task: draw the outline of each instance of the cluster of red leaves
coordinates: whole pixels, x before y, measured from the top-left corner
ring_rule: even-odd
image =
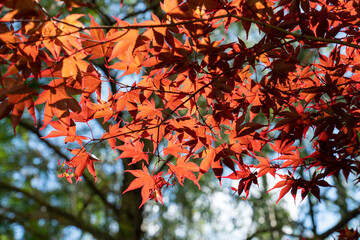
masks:
[[[47,137],[65,137],[65,142],[77,142],[81,147],[70,151],[75,155],[67,164],[69,168],[59,176],[79,180],[86,167],[96,179],[94,164],[98,160],[86,148],[88,144],[107,141],[112,149],[121,151],[119,158],[132,158],[131,164],[143,162],[143,169],[128,171],[136,177],[126,191],[141,188],[142,205],[149,199],[162,200],[161,189],[176,180],[182,185],[185,178],[198,185],[201,177],[211,169],[220,182],[223,177],[239,181],[237,191],[239,195],[245,192],[246,196],[259,177],[269,175],[282,179],[272,188],[281,188],[279,200],[289,191],[294,197],[299,189],[303,198],[310,192],[320,200],[320,187],[329,186],[325,177],[332,175],[349,177],[350,173],[359,178],[360,88],[360,7],[358,1],[326,0],[233,0],[165,0],[161,5],[166,17],[159,19],[153,15],[151,20],[132,24],[116,19],[116,26],[100,26],[91,15],[89,27],[81,22],[86,16],[74,14],[63,17],[52,17],[34,0],[2,0],[0,26],[0,63],[9,67],[2,74],[0,82],[0,119],[10,115],[14,129],[19,122],[26,107],[35,120],[35,105],[43,106],[40,116],[43,128],[50,124],[54,129]],[[107,79],[98,72],[91,61],[99,58],[104,59],[106,68],[123,71],[123,76],[134,73],[142,75],[141,80],[128,87],[119,80]],[[99,118],[108,123],[108,130],[99,138],[77,135],[78,122],[86,123]],[[251,41],[217,37],[240,23]],[[117,85],[118,91],[101,97],[103,81]],[[301,158],[299,150],[308,143],[313,144],[314,153]],[[270,159],[262,153],[265,146],[270,146],[279,156],[275,159]],[[311,179],[302,178],[298,169],[313,171]],[[79,7],[77,1],[65,1],[67,8]],[[119,120],[124,113],[129,113],[129,120]],[[233,172],[224,177],[224,167]],[[257,30],[256,34],[250,31],[251,27]],[[68,174],[70,167],[75,173]],[[154,169],[148,171],[148,164]],[[165,167],[168,171],[160,172]]]

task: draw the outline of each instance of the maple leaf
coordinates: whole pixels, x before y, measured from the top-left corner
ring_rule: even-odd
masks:
[[[168,141],[168,143],[167,147],[163,149],[163,153],[165,157],[166,156],[169,154],[174,155],[172,156],[178,157],[182,154],[186,154],[187,155],[189,154],[189,150],[186,149],[179,144],[174,142],[175,141]]]
[[[33,10],[36,5],[34,1],[30,0],[13,0],[11,1],[2,1],[2,4],[9,8],[14,9],[14,10],[7,13],[2,19],[2,21],[11,20],[18,17],[23,16],[27,16],[29,13],[34,15]]]
[[[77,141],[80,146],[82,145],[82,140],[87,139],[87,137],[81,136],[76,135],[76,126],[75,124],[71,119],[70,124],[71,125],[65,125],[65,123],[57,121],[50,122],[50,125],[57,130],[55,131],[50,132],[47,136],[41,138],[49,138],[56,137],[65,136],[65,141],[64,139],[65,144],[68,142],[72,142]]]
[[[261,86],[258,84],[254,84],[252,81],[242,88],[244,88],[244,91],[243,91],[246,97],[246,98],[249,102],[251,104],[254,106],[260,106],[262,105],[261,101],[264,96],[262,92],[261,91]],[[251,118],[250,120],[252,120]]]
[[[84,27],[83,23],[81,23],[78,19],[84,16],[84,14],[73,14],[66,16],[57,26],[58,32],[59,30],[64,34],[55,34],[56,38],[60,41],[63,46],[63,50],[69,54],[73,54],[75,49],[81,50],[82,48],[82,42],[79,37],[80,37],[80,34],[78,30]]]
[[[46,22],[41,30],[42,36],[44,37],[43,42],[43,43],[47,50],[48,49],[56,60],[60,60],[60,54],[62,49],[54,37],[55,36],[57,35],[57,26],[52,23],[54,22],[49,22],[51,21],[47,22]]]
[[[160,119],[162,118],[162,113],[161,108],[157,108],[153,99],[151,99],[151,101],[146,100],[138,106],[138,111],[136,117],[138,119],[150,118],[154,118],[156,117]]]
[[[200,165],[200,169],[198,179],[200,179],[203,174],[207,172],[210,168],[215,159],[216,154],[216,150],[211,147],[205,152],[204,151],[205,157],[201,162]]]
[[[172,17],[183,19],[186,19],[190,16],[178,5],[182,2],[179,0],[164,0],[164,3],[160,2],[160,5],[164,12]]]
[[[118,30],[120,31],[112,32],[110,35],[106,36],[106,40],[111,40],[117,43],[115,45],[109,60],[111,60],[117,57],[120,60],[127,62],[128,58],[127,54],[129,50],[130,51],[132,52],[133,48],[135,43],[134,39],[136,39],[139,34],[137,30]],[[118,24],[125,27],[130,25],[129,24],[129,23],[123,21],[119,21]]]
[[[87,122],[93,119],[95,112],[92,108],[91,110],[85,102],[83,105],[82,103],[82,108],[80,113],[72,112],[70,112],[70,118],[76,122]]]
[[[0,101],[2,101],[0,105],[0,120],[7,116],[11,111],[11,120],[13,127],[14,133],[15,135],[15,129],[19,122],[23,114],[24,109],[26,107],[36,123],[34,104],[33,98],[32,97],[38,95],[35,91],[29,87],[20,79],[6,78],[2,78],[0,81],[1,85],[5,88],[0,89]]]
[[[237,171],[226,177],[233,179],[239,179],[240,177],[240,180],[238,184],[238,188],[232,188],[233,190],[237,192],[239,196],[245,191],[246,197],[245,195],[245,199],[247,199],[249,195],[249,191],[253,183],[258,185],[256,173],[255,174],[250,172]]]
[[[108,99],[109,100],[105,101],[99,98],[97,99],[98,103],[93,103],[89,101],[87,103],[88,108],[95,112],[93,118],[104,118],[104,123],[106,122],[113,117],[114,113],[114,107],[115,109],[114,102],[114,98],[109,88],[109,92]]]
[[[93,28],[96,27],[100,27],[100,25],[96,23],[93,17],[89,14],[89,15],[91,22],[90,27],[93,29],[90,29],[90,36],[83,34],[83,38],[88,39],[88,40],[83,41],[83,44],[90,57],[89,59],[93,59],[102,58],[106,56],[110,56],[110,44],[108,41],[104,40],[105,39],[105,35],[104,30],[99,28],[95,29]]]
[[[80,71],[85,72],[86,72],[89,65],[90,64],[83,60],[86,56],[85,54],[80,52],[67,57],[64,57],[62,63],[62,77],[67,78],[67,77],[71,77],[75,78],[80,75],[81,75]]]
[[[139,141],[135,141],[133,142],[128,142],[121,146],[116,147],[116,149],[118,149],[122,151],[122,152],[118,158],[116,159],[123,158],[132,158],[132,162],[128,164],[134,164],[142,160],[145,160],[147,164],[149,164],[148,155],[143,151],[144,147],[144,143]]]
[[[176,162],[176,166],[170,163],[166,164],[169,166],[169,170],[167,174],[171,174],[169,175],[175,174],[180,184],[183,185],[183,182],[185,178],[187,178],[192,181],[200,188],[200,186],[196,177],[194,173],[192,172],[199,172],[199,166],[192,162],[189,162],[189,160],[187,156],[183,156],[179,158],[178,158]]]
[[[288,173],[290,174],[289,176],[285,175],[278,175],[283,179],[285,179],[286,180],[282,180],[276,183],[274,187],[268,190],[268,192],[276,188],[282,188],[280,192],[279,197],[276,203],[277,204],[284,196],[287,193],[292,189],[295,189],[295,192],[292,191],[292,194],[295,200],[296,196],[296,193],[297,187],[293,178],[292,174]]]
[[[260,163],[256,166],[253,167],[258,168],[259,168],[258,177],[264,176],[265,174],[270,173],[274,178],[276,173],[276,169],[273,165],[272,166],[268,157],[266,158],[261,157],[257,156],[256,159],[259,160]]]
[[[221,178],[223,171],[223,167],[219,159],[220,158],[217,154],[220,149],[215,149],[211,147],[205,151],[205,158],[201,161],[200,166],[200,168],[198,178],[199,180],[202,176],[202,175],[209,171],[210,167],[211,167],[215,175],[218,179],[221,184]]]
[[[135,89],[130,91],[124,92],[119,92],[114,95],[114,99],[117,99],[116,106],[116,111],[120,111],[118,112],[125,110],[125,109],[129,110],[133,109],[131,108],[133,107],[128,105],[134,102],[140,102],[140,98],[139,100],[140,94],[140,89]]]
[[[242,169],[244,170],[238,171],[240,170],[235,171],[229,175],[227,176],[222,177],[224,178],[228,178],[233,180],[237,180],[249,177],[249,175],[252,173],[248,170]]]
[[[136,189],[141,188],[142,204],[138,207],[141,208],[150,198],[150,197],[155,195],[160,201],[162,199],[161,190],[156,184],[155,177],[149,174],[147,167],[146,167],[143,163],[142,170],[128,170],[125,172],[129,172],[132,174],[136,177],[130,184],[127,189],[123,192],[123,194],[129,191]],[[163,174],[158,172],[157,176],[161,176]]]
[[[71,92],[71,88],[67,87],[63,79],[55,79],[47,85],[41,87],[45,90],[41,94],[35,102],[35,106],[46,102],[45,106],[43,123],[44,121],[43,129],[50,123],[54,116],[56,116],[64,121],[69,123],[70,121],[69,115],[71,110],[77,113],[81,112],[81,108],[79,104],[72,96]]]
[[[260,124],[252,122],[248,122],[250,123],[246,123],[238,127],[240,128],[236,129],[238,130],[238,134],[237,137],[242,137],[240,136],[248,135],[265,126],[265,125]]]
[[[275,144],[270,143],[271,148],[275,151],[281,154],[287,154],[291,155],[293,152],[293,151],[298,149],[298,147],[294,146],[293,147],[294,142],[293,140],[291,141],[285,142],[278,140],[273,143]]]
[[[308,157],[304,158],[300,158],[299,156],[299,152],[297,149],[296,151],[289,155],[283,155],[273,160],[286,160],[281,166],[282,168],[286,168],[292,165],[293,167],[294,173],[298,166],[299,166],[303,164],[304,162]]]
[[[133,57],[131,59],[127,59],[127,61],[121,62],[117,62],[110,66],[112,68],[119,70],[124,71],[123,76],[126,75],[127,75],[137,72],[135,73],[139,74],[141,69],[142,63],[144,61],[145,57],[142,53],[138,53],[140,54],[137,54]]]
[[[97,179],[94,166],[94,162],[96,161],[100,161],[97,157],[92,154],[88,153],[85,149],[67,149],[75,156],[71,158],[69,162],[67,162],[67,166],[75,168],[74,177],[76,178],[77,182],[83,174],[83,173],[86,167],[87,168],[90,174],[94,176],[96,182]]]
[[[94,70],[90,73],[83,73],[83,77],[81,83],[80,81],[82,92],[82,98],[80,102],[80,103],[84,103],[90,102],[89,98],[91,94],[97,91],[98,93],[101,92],[101,80],[99,74],[94,72],[96,70]]]
[[[113,150],[116,152],[115,147],[116,149],[116,136],[118,136],[122,134],[123,133],[123,129],[119,127],[121,123],[120,120],[118,123],[113,125],[109,125],[109,131],[104,133],[101,139],[106,139]]]

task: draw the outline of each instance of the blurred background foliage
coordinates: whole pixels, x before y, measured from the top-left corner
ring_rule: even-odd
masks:
[[[192,183],[185,181],[183,187],[178,185],[167,189],[164,194],[164,205],[153,202],[148,203],[139,211],[141,196],[138,190],[121,195],[131,180],[130,174],[123,175],[128,166],[121,160],[113,160],[118,156],[105,144],[96,147],[93,153],[103,162],[97,164],[98,182],[94,183],[93,178],[85,173],[83,181],[72,185],[62,178],[57,178],[63,160],[69,159],[70,154],[64,150],[62,139],[42,139],[48,130],[40,133],[38,129],[33,127],[31,119],[24,116],[14,136],[10,119],[0,120],[0,240],[21,239],[186,239],[282,239],[317,238],[322,239],[329,236],[329,232],[338,223],[340,228],[348,224],[355,227],[360,223],[355,210],[359,208],[358,187],[346,183],[345,179],[333,180],[332,184],[337,188],[323,189],[320,204],[312,195],[296,205],[288,198],[275,204],[279,192],[267,192],[273,185],[270,178],[263,177],[258,189],[252,192],[247,200],[233,195],[228,182],[222,181],[222,187],[213,175],[205,175],[200,182],[201,191]],[[135,16],[138,22],[151,18],[151,12],[162,17],[159,0],[146,1],[125,0],[121,8],[119,0],[88,0],[83,2],[89,7],[73,8],[72,13],[91,14],[100,25],[114,25],[113,16],[132,22]],[[41,4],[53,17],[61,11],[64,16],[70,13],[64,2],[41,0]],[[226,34],[223,29],[219,29],[218,36],[228,35],[230,41],[239,36],[244,36],[240,26],[234,25]],[[104,69],[102,60],[95,63],[99,69]],[[93,123],[94,129],[101,131],[101,124]],[[83,17],[84,24],[89,25],[89,17]],[[112,78],[116,80],[117,72],[111,72]],[[309,56],[304,49],[304,61]],[[265,150],[264,155],[271,155],[270,150]],[[251,36],[247,42],[251,44]],[[7,70],[0,66],[1,71]]]

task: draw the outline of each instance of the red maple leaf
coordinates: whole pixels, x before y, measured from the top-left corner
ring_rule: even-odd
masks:
[[[142,165],[142,170],[128,170],[125,172],[129,172],[132,174],[136,177],[130,184],[127,189],[123,192],[123,194],[129,191],[136,189],[141,188],[142,204],[138,207],[140,208],[145,202],[149,200],[149,198],[153,199],[154,198],[162,202],[162,199],[161,188],[163,184],[163,178],[161,177],[162,173],[162,172],[159,173],[155,176],[150,175],[146,166]]]
[[[294,180],[293,176],[289,172],[289,176],[285,175],[279,175],[283,180],[276,183],[274,187],[269,190],[268,191],[268,192],[276,188],[282,188],[280,192],[279,197],[276,203],[277,204],[280,200],[280,199],[284,197],[284,195],[290,191],[292,188],[292,192],[291,192],[294,199],[295,201],[297,187]]]
[[[89,173],[93,175],[96,181],[97,179],[94,166],[94,161],[100,161],[97,157],[92,154],[88,153],[85,149],[71,149],[73,150],[69,150],[75,156],[72,158],[70,160],[67,164],[69,166],[75,168],[74,178],[75,177],[77,181],[78,181],[83,174],[83,173],[86,167],[88,169]]]
[[[261,161],[260,162],[257,166],[254,167],[259,168],[258,177],[260,177],[266,175],[268,173],[270,173],[274,178],[276,173],[276,169],[273,165],[272,166],[268,157],[267,158],[259,157],[258,155],[257,160]]]
[[[175,174],[180,184],[183,185],[183,182],[185,178],[187,178],[192,181],[200,188],[200,186],[196,177],[194,173],[192,172],[199,172],[199,166],[192,162],[189,162],[189,160],[186,155],[181,157],[177,159],[177,164],[175,165],[168,163],[169,168],[170,168],[167,174]]]
[[[35,115],[34,102],[32,96],[36,96],[38,94],[34,90],[25,85],[25,84],[18,76],[18,79],[10,78],[4,78],[0,79],[0,83],[3,88],[0,91],[0,101],[2,101],[0,105],[0,119],[2,119],[8,115],[11,111],[11,120],[15,134],[15,128],[20,121],[23,114],[24,109],[26,107],[33,118],[36,126],[36,119]]]

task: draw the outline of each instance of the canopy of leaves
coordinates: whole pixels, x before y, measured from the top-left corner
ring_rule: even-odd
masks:
[[[91,152],[99,143],[107,142],[114,151],[121,150],[119,157],[132,157],[130,164],[142,163],[143,167],[127,171],[136,177],[126,191],[141,188],[142,205],[149,199],[162,200],[162,189],[188,179],[197,185],[202,176],[211,169],[220,182],[225,177],[238,182],[237,193],[248,196],[251,188],[258,183],[258,178],[269,174],[278,180],[273,188],[281,188],[279,200],[289,192],[295,199],[299,191],[303,200],[309,193],[320,199],[320,187],[328,187],[327,177],[331,176],[347,178],[351,175],[359,180],[360,166],[358,161],[360,144],[359,140],[360,104],[359,5],[358,1],[288,0],[277,1],[269,0],[196,0],[178,1],[166,0],[160,4],[164,14],[163,20],[152,14],[152,20],[131,24],[115,17],[113,26],[100,26],[91,15],[75,14],[52,16],[37,1],[29,0],[1,1],[0,38],[0,62],[8,67],[1,77],[0,102],[0,119],[10,116],[14,130],[19,123],[25,109],[36,119],[35,106],[43,106],[44,111],[39,111],[42,129],[50,126],[55,129],[47,137],[65,137],[65,143],[77,143],[79,147],[70,151],[74,156],[59,175],[71,182],[71,176],[79,181],[86,168],[96,178],[94,162],[99,161]],[[254,36],[252,29],[256,29],[258,41],[251,46],[240,38],[232,39],[218,38],[217,29],[224,28],[226,32],[233,24],[241,24],[248,38]],[[94,66],[93,60],[104,59],[107,71],[122,71],[121,77],[132,74],[142,75],[140,80],[128,85],[108,76]],[[91,122],[100,118],[108,127],[106,132],[83,136],[77,131],[81,123],[92,129]],[[313,144],[313,152],[302,158],[299,153],[304,144]],[[268,145],[279,155],[274,159],[264,156],[263,149]],[[79,1],[64,1],[69,9],[80,7]],[[115,85],[117,93],[104,91],[108,83]],[[304,178],[299,169],[311,172],[311,178]],[[313,56],[307,58],[301,57],[305,49]],[[149,164],[149,156],[156,158],[156,163]],[[89,26],[83,24],[84,19],[91,21]],[[227,176],[226,169],[233,173]],[[145,149],[145,140],[149,146]]]

